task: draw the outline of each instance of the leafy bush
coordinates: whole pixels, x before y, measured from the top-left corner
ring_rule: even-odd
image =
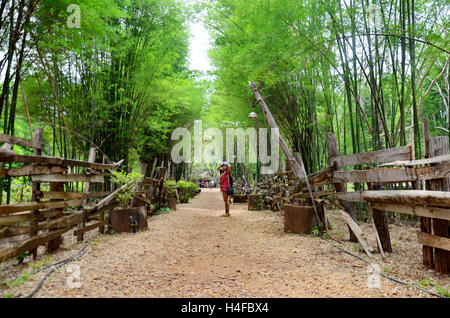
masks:
[[[198,189],[198,184],[193,182],[189,182],[190,186],[190,191],[191,193],[195,193]]]
[[[177,182],[173,180],[167,180],[165,183],[165,187],[168,198],[174,198],[176,194]]]
[[[136,185],[142,180],[143,176],[141,173],[133,172],[128,174],[123,171],[112,171],[111,176],[113,180],[119,188],[124,187],[117,193],[117,199],[120,205],[125,209],[127,209],[129,205],[129,201],[132,199],[135,189]]]
[[[178,181],[178,186],[182,192],[187,193],[188,193],[190,197],[193,197],[193,195],[198,189],[198,185],[197,183],[189,182],[183,180],[179,180],[181,181]]]
[[[194,197],[194,193],[198,190],[198,185],[199,184],[182,180],[181,180],[177,183],[179,190],[180,200],[184,199],[186,200],[190,198]]]

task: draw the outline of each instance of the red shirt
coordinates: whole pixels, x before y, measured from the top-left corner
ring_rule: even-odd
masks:
[[[221,192],[225,192],[227,191],[228,183],[228,171],[225,171],[221,170],[220,185],[220,190]]]

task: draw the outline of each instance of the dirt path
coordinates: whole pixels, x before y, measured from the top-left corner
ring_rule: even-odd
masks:
[[[283,220],[278,213],[267,211],[248,211],[246,204],[232,204],[230,218],[219,217],[223,212],[223,204],[220,193],[216,190],[205,190],[188,204],[178,205],[177,211],[157,215],[149,219],[149,231],[133,234],[102,235],[96,238],[86,254],[80,259],[73,263],[80,266],[81,288],[68,288],[66,282],[69,274],[64,268],[54,273],[35,297],[384,297],[421,296],[420,292],[381,278],[381,289],[367,287],[367,265],[331,247],[329,243],[311,235],[292,235],[283,233]]]

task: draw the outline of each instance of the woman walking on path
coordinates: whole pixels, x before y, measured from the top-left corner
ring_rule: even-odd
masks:
[[[230,208],[229,195],[231,195],[232,189],[230,181],[231,173],[231,166],[226,162],[222,162],[222,164],[216,169],[220,171],[220,190],[223,196],[223,198],[225,205],[225,212],[222,216],[228,217],[230,216],[229,212]]]

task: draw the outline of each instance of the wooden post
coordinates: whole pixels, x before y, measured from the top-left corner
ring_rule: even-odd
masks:
[[[314,210],[317,222],[321,222],[311,189],[309,183],[307,175],[305,170],[303,161],[301,156],[298,152],[297,157],[293,155],[289,149],[286,142],[279,132],[279,143],[283,151],[286,156],[291,169],[296,177],[300,180],[305,180],[307,185],[308,190]],[[268,107],[265,102],[262,98],[258,89],[255,83],[250,82],[249,84],[254,95],[257,101],[260,105],[268,123],[271,128],[275,129],[279,129],[279,128]]]
[[[159,158],[155,157],[153,162],[152,169],[150,175],[151,179],[152,178],[154,177],[155,167],[156,169],[157,159]]]
[[[434,255],[433,247],[423,245],[423,265],[428,268],[434,268]],[[429,140],[428,127],[428,121],[426,117],[423,117],[422,120],[423,128],[424,150],[424,158],[429,158],[430,156]],[[431,218],[425,217],[420,217],[420,227],[422,232],[430,234],[432,233],[431,224]],[[426,188],[430,190],[430,181],[426,181]]]
[[[161,206],[163,197],[164,182],[166,178],[166,174],[167,170],[166,168],[162,168],[163,172],[161,174],[159,185],[158,201],[159,206]]]
[[[145,180],[146,173],[148,165],[147,163],[141,163],[140,172],[143,176],[143,180]],[[137,206],[137,199],[133,198],[131,204],[132,207]],[[137,192],[141,190],[142,186],[138,183],[135,188],[135,192]]]
[[[302,180],[307,177],[302,173],[302,170],[299,164],[290,151],[285,140],[280,133],[279,138],[279,142],[281,147],[287,158],[288,163],[294,174],[298,179]],[[257,101],[260,105],[270,127],[278,129],[279,128],[272,115],[268,107],[262,98],[258,89],[254,83],[249,83],[253,93]]]
[[[32,182],[32,197],[31,201],[33,202],[37,202],[39,201],[38,196],[39,191],[40,193],[40,183],[38,182]],[[35,131],[34,141],[38,144],[42,144],[43,142],[43,129],[41,128],[36,128]],[[30,232],[30,237],[35,236],[38,234],[38,230],[39,220],[35,220],[31,222],[30,227],[31,227]],[[42,149],[38,148],[34,148],[34,155],[38,155],[38,156],[42,155]],[[30,251],[33,256],[33,260],[37,258],[37,248],[35,248]],[[37,213],[40,211],[36,210],[32,212],[35,214],[39,214]]]
[[[430,157],[445,155],[449,153],[449,136],[441,136],[439,137],[434,137],[429,139],[429,153]],[[450,273],[450,251],[438,248],[434,248],[434,267],[435,271],[448,274]],[[446,220],[432,218],[432,226],[434,235],[446,238],[449,238],[449,222]],[[430,185],[430,190],[439,191],[450,191],[450,178],[444,178],[442,179],[431,180]]]
[[[95,163],[96,153],[96,149],[95,147],[91,147],[89,152],[88,161],[93,163],[94,161]],[[90,189],[90,182],[85,182],[84,185],[84,193],[89,193]],[[78,236],[77,237],[77,241],[83,241],[84,239],[84,233],[82,233]],[[86,225],[86,214],[85,217],[83,219],[82,227],[80,228],[84,228]],[[88,199],[84,199],[82,202],[83,207],[88,203]],[[100,220],[103,221],[103,219]]]
[[[104,224],[99,227],[99,232],[100,234],[104,234],[105,228]],[[104,217],[105,213],[103,210],[99,215],[99,219],[100,221],[104,221]],[[102,183],[102,192],[105,192],[105,186],[106,182],[104,183]],[[102,159],[102,163],[105,164],[105,154],[103,154]],[[105,172],[105,169],[102,169],[102,172]]]
[[[294,152],[294,157],[298,164],[300,165],[302,173],[305,177],[305,180],[310,197],[311,201],[315,214],[317,222],[320,223],[321,219],[319,213],[319,209],[317,208],[312,192],[308,177],[307,176],[301,154],[297,152]],[[324,226],[325,230],[328,230],[328,227],[327,222],[325,217],[324,220]],[[322,209],[320,209],[321,211],[325,211]]]
[[[60,246],[62,242],[62,238],[63,237],[59,236],[54,239],[48,242],[46,252],[50,253],[58,249]],[[64,183],[62,182],[50,182],[50,191],[63,192],[64,192]],[[54,210],[57,211],[57,215],[53,218],[59,218],[63,216],[63,212],[64,208],[58,208]],[[49,201],[65,201],[62,199],[53,199]],[[57,229],[55,228],[49,228],[49,233]]]
[[[373,213],[372,214],[373,221],[377,232],[377,236],[379,237],[383,251],[387,252],[392,253],[392,247],[390,238],[390,234],[388,225],[388,221],[386,211],[376,209],[372,209]],[[369,190],[381,190],[380,184],[367,183]],[[367,204],[368,207],[371,204]]]
[[[338,151],[337,145],[337,141],[335,135],[331,133],[327,133],[326,138],[327,136],[327,143],[329,158],[329,164],[332,165],[332,171],[338,171],[339,169],[337,162],[333,163],[332,159],[339,156]],[[352,219],[356,222],[355,212],[354,211],[353,205],[350,201],[339,200],[340,203],[345,211],[350,215]],[[345,192],[347,191],[345,183],[333,183],[337,193],[338,192]],[[353,232],[349,225],[348,227],[350,235],[349,241],[354,242],[358,242],[357,236]]]

